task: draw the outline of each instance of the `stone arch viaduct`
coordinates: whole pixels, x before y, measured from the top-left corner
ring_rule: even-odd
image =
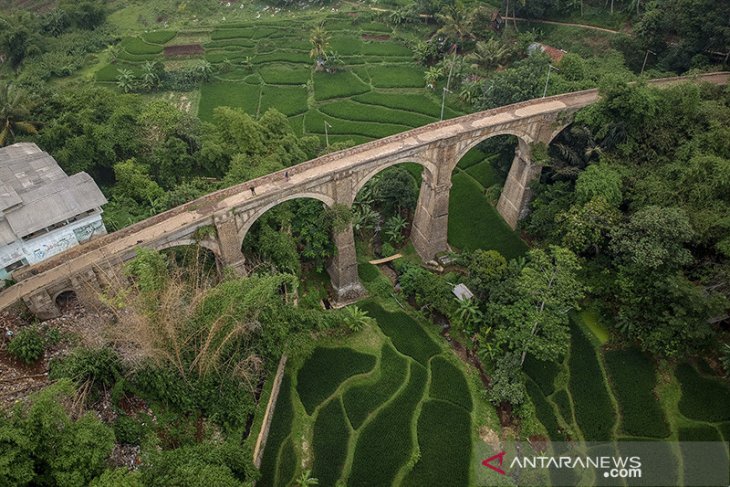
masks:
[[[14,274],[16,283],[0,293],[0,310],[22,299],[39,318],[46,319],[59,315],[54,298],[61,292],[99,287],[104,271],[133,257],[138,246],[160,249],[174,246],[196,244],[211,250],[221,264],[242,272],[245,259],[241,251],[242,242],[251,225],[268,209],[286,200],[305,197],[318,199],[326,205],[351,205],[361,187],[373,176],[387,167],[404,162],[414,162],[423,166],[421,187],[411,233],[412,242],[419,255],[426,261],[447,249],[448,206],[452,172],[462,156],[475,145],[493,136],[508,134],[518,137],[518,144],[510,171],[496,208],[507,223],[514,228],[526,209],[530,196],[529,183],[539,176],[542,166],[531,162],[531,149],[535,143],[549,144],[572,120],[576,111],[598,100],[598,91],[593,89],[519,103],[435,123],[308,161],[281,171],[218,191],[72,249]],[[328,269],[338,299],[349,299],[363,292],[358,276],[352,226],[333,235],[337,251]],[[714,73],[688,78],[670,78],[651,81],[654,85],[664,86],[686,81],[701,81],[726,85],[730,73]]]

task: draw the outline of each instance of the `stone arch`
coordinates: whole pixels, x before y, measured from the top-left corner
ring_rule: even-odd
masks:
[[[191,237],[184,237],[182,238],[162,243],[155,246],[156,250],[160,251],[175,247],[192,246],[198,246],[210,251],[218,258],[220,258],[220,249],[217,242],[207,239],[197,240]]]
[[[437,173],[437,168],[435,164],[420,157],[417,156],[413,157],[405,157],[377,165],[376,167],[371,169],[363,176],[359,178],[353,187],[350,204],[352,204],[356,198],[360,190],[374,177],[381,172],[396,165],[406,163],[414,163],[422,166],[427,173],[434,177]],[[417,183],[421,184],[418,180]]]
[[[62,289],[53,294],[52,299],[53,303],[57,306],[59,306],[65,302],[71,299],[78,299],[78,295],[77,290],[72,287],[68,287],[63,289]]]
[[[242,246],[245,238],[252,225],[269,210],[274,207],[291,200],[298,199],[314,199],[320,201],[330,208],[334,207],[335,201],[332,197],[322,193],[306,192],[294,194],[278,199],[256,209],[255,213],[251,215],[244,221],[242,226],[238,231],[237,235],[239,248]]]
[[[479,136],[471,138],[465,144],[461,144],[452,163],[450,170],[453,170],[461,159],[472,149],[481,143],[491,138],[506,135],[517,137],[519,147],[530,146],[535,140],[532,135],[525,131],[514,128],[504,128],[506,129],[495,130]]]

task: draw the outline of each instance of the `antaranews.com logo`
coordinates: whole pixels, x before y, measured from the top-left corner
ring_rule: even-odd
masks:
[[[534,446],[527,442],[502,444],[500,450],[483,456],[477,471],[478,485],[572,485],[679,486],[730,486],[730,450],[726,442],[625,442],[603,443],[569,443],[555,442]]]

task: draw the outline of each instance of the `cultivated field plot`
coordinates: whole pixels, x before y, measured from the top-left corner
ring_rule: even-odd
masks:
[[[730,389],[726,384],[697,367],[685,362],[675,366],[665,363],[656,364],[650,356],[634,348],[603,348],[606,343],[605,330],[595,319],[592,312],[585,311],[571,316],[571,347],[568,355],[560,365],[531,359],[526,360],[524,371],[527,376],[527,390],[536,411],[536,415],[550,439],[581,441],[625,440],[704,441],[730,441]],[[670,444],[668,452],[678,457],[684,453]]]
[[[340,481],[349,486],[428,485],[469,486],[473,442],[476,437],[475,398],[472,385],[465,375],[463,366],[450,351],[445,351],[418,322],[405,313],[388,311],[371,302],[362,306],[378,323],[378,327],[367,329],[338,346],[320,346],[301,364],[292,364],[283,382],[263,460],[261,486],[289,486],[298,472],[291,465],[300,465],[303,459],[311,464],[312,474],[323,485],[334,486]]]

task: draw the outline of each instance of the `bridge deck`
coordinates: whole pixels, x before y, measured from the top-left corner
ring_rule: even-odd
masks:
[[[431,124],[355,147],[323,156],[274,173],[215,192],[64,252],[22,271],[24,279],[0,293],[0,310],[24,297],[96,265],[114,260],[142,244],[160,239],[195,225],[202,220],[248,201],[253,202],[274,196],[283,188],[302,185],[328,174],[333,174],[369,161],[419,148],[439,140],[446,140],[466,132],[525,118],[585,107],[598,99],[598,90],[592,89],[518,103]],[[694,80],[726,85],[730,72],[707,74],[689,78],[668,78],[650,81],[652,85],[664,86]],[[250,187],[255,187],[256,194],[251,194]]]

